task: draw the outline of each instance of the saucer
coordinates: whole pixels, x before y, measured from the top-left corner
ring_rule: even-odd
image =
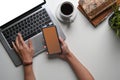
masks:
[[[74,8],[73,14],[70,18],[69,20],[62,19],[60,15],[60,8],[62,4],[63,3],[60,3],[57,8],[56,12],[56,16],[59,21],[63,23],[70,23],[74,21],[76,17],[77,13],[77,11],[75,7]]]

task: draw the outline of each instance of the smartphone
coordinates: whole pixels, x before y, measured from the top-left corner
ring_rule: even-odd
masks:
[[[42,30],[45,42],[48,52],[48,54],[51,54],[49,55],[54,54],[60,54],[62,50],[61,49],[60,42],[58,38],[58,35],[57,30],[55,26],[51,26],[49,27],[43,28]]]

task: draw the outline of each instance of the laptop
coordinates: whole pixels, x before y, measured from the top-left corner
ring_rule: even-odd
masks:
[[[34,50],[35,48],[35,52],[34,56],[36,56],[42,52],[46,51],[45,50],[43,47],[44,45],[44,41],[42,31],[41,33],[42,28],[52,26],[50,25],[55,25],[57,29],[58,33],[58,35],[62,37],[64,39],[66,38],[62,30],[59,25],[54,18],[47,6],[45,0],[4,0],[0,1],[0,11],[1,9],[0,16],[0,40],[7,52],[9,56],[15,65],[16,66],[18,66],[22,64],[22,63],[19,57],[15,52],[11,43],[13,41],[15,41],[18,31],[19,32],[21,33],[26,43],[28,42],[28,39],[31,39],[33,44]],[[52,39],[52,36],[51,37]]]

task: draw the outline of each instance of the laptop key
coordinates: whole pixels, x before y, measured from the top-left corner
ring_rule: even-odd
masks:
[[[41,9],[43,10],[39,11],[32,15],[17,23],[9,28],[4,30],[3,33],[3,34],[10,45],[12,48],[12,46],[11,42],[14,41],[15,41],[15,39],[17,35],[17,34],[19,31],[22,35],[24,40],[26,40],[41,32],[41,28],[46,27],[49,25],[53,24],[53,23],[50,18],[46,10],[45,9]]]

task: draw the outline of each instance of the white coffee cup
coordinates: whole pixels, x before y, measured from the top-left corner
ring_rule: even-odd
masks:
[[[61,22],[68,23],[73,22],[75,18],[76,14],[75,8],[73,4],[71,4],[73,3],[69,1],[65,1],[61,3],[58,8],[57,11],[56,15],[59,21],[60,20]]]

